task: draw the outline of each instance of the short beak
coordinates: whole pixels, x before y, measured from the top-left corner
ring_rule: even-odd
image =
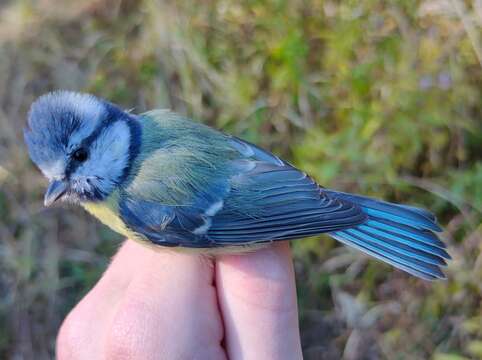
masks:
[[[44,205],[47,207],[51,205],[61,197],[61,196],[65,194],[68,189],[68,183],[65,181],[58,180],[54,180],[50,182],[50,183],[44,197]]]

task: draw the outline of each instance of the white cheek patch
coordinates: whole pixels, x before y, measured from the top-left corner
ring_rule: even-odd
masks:
[[[58,180],[62,178],[65,172],[66,164],[65,160],[64,159],[60,159],[48,165],[43,165],[40,168],[42,172],[50,181],[56,179],[54,180]]]
[[[129,158],[130,137],[131,139],[130,129],[126,122],[122,121],[118,121],[106,128],[105,128],[95,141],[90,145],[88,160],[75,172],[74,176],[78,178],[89,178],[92,183],[99,187],[99,189],[106,193],[110,192],[123,175],[124,170],[128,164]]]

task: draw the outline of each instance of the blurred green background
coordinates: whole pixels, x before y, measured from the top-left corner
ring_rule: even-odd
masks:
[[[448,281],[433,283],[423,282],[341,246],[326,236],[293,243],[298,283],[302,340],[306,359],[420,359],[453,360],[482,358],[482,40],[482,1],[324,1],[318,0],[218,1],[92,0],[84,1],[22,0],[1,2],[0,9],[0,358],[25,359],[53,358],[56,332],[64,316],[99,278],[122,239],[77,208],[43,209],[42,196],[46,182],[28,159],[21,135],[29,105],[38,95],[57,88],[89,91],[140,113],[151,108],[169,107],[269,149],[313,175],[322,185],[433,209],[446,230],[442,235],[454,259],[446,270]]]

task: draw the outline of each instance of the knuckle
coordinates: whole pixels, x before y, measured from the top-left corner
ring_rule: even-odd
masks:
[[[76,359],[80,358],[80,350],[85,342],[83,338],[82,323],[77,315],[77,313],[74,309],[63,322],[57,336],[56,348],[57,356],[58,360],[69,359]]]
[[[105,338],[105,350],[107,359],[127,359],[131,360],[138,359],[148,359],[150,354],[146,354],[146,340],[145,325],[142,319],[145,317],[142,314],[143,310],[141,304],[136,304],[131,303],[127,304],[123,304],[117,309]]]
[[[264,249],[249,257],[237,256],[226,258],[219,264],[220,270],[219,270],[221,286],[228,295],[233,296],[246,303],[258,308],[262,308],[267,311],[276,312],[291,312],[296,310],[296,301],[294,277],[290,263],[280,256],[279,252],[269,249]]]
[[[91,356],[86,355],[98,352],[101,344],[101,334],[104,328],[106,318],[107,314],[101,314],[98,310],[98,303],[87,295],[68,315],[63,322],[60,328],[57,336],[56,347],[57,358],[61,360],[66,359],[83,359]]]

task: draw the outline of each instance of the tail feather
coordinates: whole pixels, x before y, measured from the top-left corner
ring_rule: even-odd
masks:
[[[331,196],[341,198],[356,204],[368,215],[368,220],[364,223],[351,228],[330,233],[331,236],[343,243],[347,244],[407,272],[424,279],[432,280],[445,277],[440,267],[446,266],[446,260],[451,259],[445,249],[445,245],[440,241],[435,233],[441,230],[436,221],[435,216],[425,210],[409,206],[394,204],[351,194],[329,191]]]
[[[430,245],[444,249],[447,247],[432,231],[428,230],[421,230],[412,228],[412,227],[401,224],[397,224],[394,226],[393,222],[388,221],[380,218],[376,219],[376,220],[372,218],[365,223],[373,228],[383,230],[395,234],[407,237],[414,240]]]
[[[425,266],[421,266],[415,261],[406,260],[403,257],[388,253],[379,248],[374,247],[364,241],[343,232],[330,233],[334,238],[341,242],[364,252],[395,267],[405,271],[413,275],[426,280],[433,280],[439,278],[444,278],[444,275],[438,267],[430,264],[425,264]]]

